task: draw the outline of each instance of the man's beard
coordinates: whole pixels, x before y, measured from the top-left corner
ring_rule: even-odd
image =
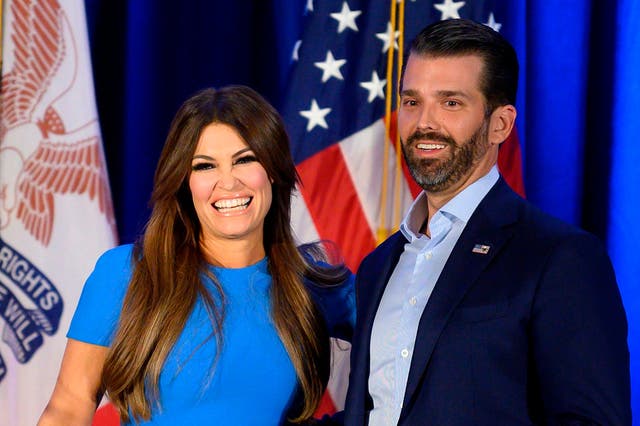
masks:
[[[435,132],[422,132],[417,130],[408,137],[402,144],[403,154],[411,175],[421,188],[428,192],[436,193],[448,189],[453,184],[459,181],[486,152],[489,148],[488,137],[488,122],[486,118],[481,125],[466,143],[459,143],[451,137]],[[413,149],[419,142],[442,142],[449,147],[450,155],[449,159],[419,158],[415,156]]]

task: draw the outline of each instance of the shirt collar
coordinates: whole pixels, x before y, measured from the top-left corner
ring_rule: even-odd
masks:
[[[495,164],[487,174],[474,182],[458,194],[438,210],[466,223],[482,200],[499,179],[499,173]],[[410,207],[400,226],[401,231],[407,240],[412,241],[419,236],[419,231],[427,215],[427,195],[423,190],[415,200]]]

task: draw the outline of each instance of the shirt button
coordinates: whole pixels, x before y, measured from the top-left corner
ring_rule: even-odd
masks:
[[[401,352],[401,356],[404,358],[407,358],[409,354],[409,351],[407,349],[403,349]]]
[[[430,260],[432,257],[433,256],[431,251],[430,251],[426,253],[425,254],[425,258],[428,260]]]
[[[415,306],[417,302],[417,298],[414,296],[415,297],[411,297],[409,301],[410,305]]]

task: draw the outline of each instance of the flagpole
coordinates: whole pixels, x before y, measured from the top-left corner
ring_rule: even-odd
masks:
[[[397,115],[400,104],[400,97],[399,88],[404,56],[404,17],[405,5],[404,0],[399,0],[398,3],[399,12],[398,23],[399,32],[397,69],[395,86],[396,100],[396,130],[395,134],[396,160],[396,167],[394,191],[394,205],[393,228],[394,233],[399,229],[401,218],[401,196],[402,188],[401,184],[403,175],[402,168],[401,143],[398,126]]]
[[[392,111],[392,91],[391,82],[393,78],[393,60],[395,39],[396,17],[396,4],[397,0],[390,0],[390,24],[389,45],[387,53],[387,63],[385,99],[385,138],[383,144],[383,151],[382,178],[380,220],[377,232],[376,239],[378,244],[385,240],[388,235],[388,230],[386,225],[387,191],[389,168],[388,166],[390,142],[391,113]]]

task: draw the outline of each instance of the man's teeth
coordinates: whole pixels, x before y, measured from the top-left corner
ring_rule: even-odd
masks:
[[[239,210],[247,207],[251,200],[251,197],[244,197],[240,198],[230,199],[225,199],[216,201],[213,205],[216,209],[220,210],[235,209]]]
[[[446,145],[442,144],[428,143],[420,143],[416,145],[418,149],[426,150],[443,149],[444,149]]]

